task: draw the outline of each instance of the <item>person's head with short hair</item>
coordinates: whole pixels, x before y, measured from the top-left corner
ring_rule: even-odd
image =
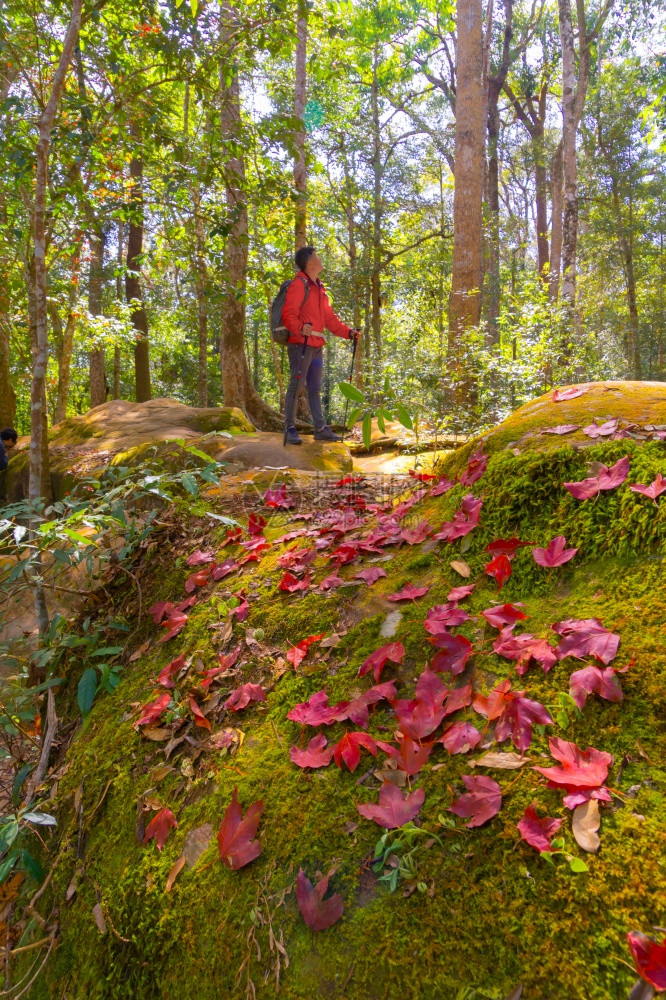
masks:
[[[0,437],[4,446],[6,451],[11,449],[17,444],[17,432],[14,428],[8,427],[1,430],[0,433]]]
[[[309,276],[312,280],[316,280],[323,267],[323,263],[312,246],[304,246],[297,251],[294,259],[297,267]]]

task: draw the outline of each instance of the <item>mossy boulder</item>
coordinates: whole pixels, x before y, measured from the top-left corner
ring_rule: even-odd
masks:
[[[308,536],[273,545],[235,575],[200,590],[181,634],[165,643],[145,609],[154,601],[181,601],[192,548],[218,548],[227,529],[211,527],[209,517],[192,518],[151,549],[140,569],[143,615],[137,622],[138,599],[123,579],[115,593],[116,609],[134,628],[124,660],[123,679],[112,695],[101,694],[70,744],[50,806],[60,824],[49,847],[56,866],[40,906],[58,912],[58,944],[29,995],[36,1000],[65,996],[70,1000],[269,998],[277,994],[291,1000],[426,1000],[461,997],[503,1000],[522,982],[524,1000],[626,1000],[635,978],[625,940],[627,930],[663,927],[666,874],[663,867],[666,677],[666,500],[656,505],[628,488],[666,472],[666,443],[629,439],[591,444],[585,451],[568,445],[515,451],[514,443],[555,416],[547,406],[543,415],[513,416],[485,440],[491,460],[472,492],[484,499],[480,526],[463,540],[384,549],[386,576],[371,587],[352,581],[360,562],[338,569],[349,585],[324,593],[316,584],[333,569],[325,547],[311,567],[314,585],[299,594],[280,590],[287,547],[310,545]],[[403,664],[386,666],[381,680],[396,679],[401,699],[413,696],[415,678],[434,653],[422,624],[429,606],[445,603],[450,588],[465,581],[450,564],[465,562],[476,589],[463,605],[472,616],[460,629],[474,642],[475,656],[454,685],[468,681],[485,693],[502,677],[551,710],[554,724],[535,729],[526,764],[513,772],[469,766],[493,737],[487,726],[479,752],[450,756],[439,744],[412,785],[426,790],[418,821],[428,834],[410,861],[398,850],[407,877],[393,893],[371,868],[380,828],[359,816],[355,803],[376,800],[385,758],[365,756],[354,774],[331,766],[309,773],[292,764],[288,750],[313,736],[285,718],[289,708],[324,687],[331,702],[355,697],[370,685],[357,674],[363,659],[390,638],[405,645]],[[497,632],[477,615],[491,604],[522,601],[530,633],[556,641],[551,625],[566,618],[598,618],[621,637],[617,659],[625,700],[613,704],[591,695],[580,716],[565,706],[570,674],[583,663],[563,658],[546,675],[534,663],[523,677],[491,648]],[[585,855],[572,837],[571,814],[533,766],[548,764],[550,735],[611,753],[611,803],[602,806],[601,848]],[[177,681],[173,719],[148,739],[134,728],[141,705],[155,697],[156,674],[179,653],[191,658],[190,674],[213,666],[240,642],[239,672],[220,683],[221,699],[208,713],[219,740],[191,724],[183,682]],[[237,872],[220,863],[214,837],[235,786],[243,808],[262,798],[261,856]],[[528,547],[519,549],[502,592],[484,572],[487,542],[514,535],[536,546],[561,533],[579,552],[568,565],[549,571],[537,566]],[[344,894],[345,912],[339,923],[319,935],[307,929],[295,905],[294,884],[301,866],[311,880],[332,870],[330,890]],[[299,507],[273,515],[265,531],[269,542],[304,524],[312,525],[339,495],[328,485],[285,474],[288,495],[299,498]],[[519,838],[516,823],[534,800],[540,815],[561,817],[566,853],[585,862],[589,871],[576,875],[561,856],[552,865]],[[464,788],[460,776],[479,771],[500,782],[503,801],[497,817],[470,830],[447,810]],[[261,498],[276,475],[266,472],[209,491],[210,512],[243,518],[252,509],[270,515]],[[629,453],[629,480],[595,501],[575,502],[561,483],[583,478],[590,460],[608,464]],[[136,803],[169,806],[179,821],[162,850],[142,843]],[[425,519],[435,528],[450,518],[469,488],[458,485],[442,496],[423,495],[408,512],[413,524]],[[220,707],[231,688],[248,681],[265,686],[266,702],[233,714]],[[313,645],[296,671],[283,661],[289,646],[314,633],[338,634],[330,647]],[[182,852],[208,823],[214,833],[200,857],[166,885]],[[396,718],[384,702],[372,711],[368,730],[376,739],[392,740]],[[72,658],[60,705],[73,716],[81,667]],[[430,587],[426,597],[400,606],[387,599],[407,582]],[[243,587],[250,613],[241,624],[221,604]],[[98,904],[108,929],[101,935],[93,915]],[[328,740],[339,740],[346,727],[326,728]],[[485,722],[468,707],[466,717],[483,729]],[[381,495],[385,486],[377,480],[366,495]]]

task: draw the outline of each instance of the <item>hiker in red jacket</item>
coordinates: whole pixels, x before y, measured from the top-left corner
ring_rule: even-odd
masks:
[[[295,260],[299,273],[288,288],[282,313],[282,322],[289,332],[287,347],[291,376],[285,399],[285,443],[297,445],[303,443],[294,425],[296,397],[299,385],[305,380],[309,406],[314,425],[314,439],[322,441],[338,441],[342,440],[325,424],[321,402],[321,387],[323,363],[324,328],[344,339],[357,339],[361,331],[353,330],[340,320],[331,306],[323,284],[318,277],[323,267],[322,261],[310,245],[296,251]]]

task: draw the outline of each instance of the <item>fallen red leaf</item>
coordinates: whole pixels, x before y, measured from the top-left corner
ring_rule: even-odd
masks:
[[[386,599],[393,602],[399,602],[407,600],[415,600],[425,595],[429,591],[430,587],[428,586],[418,587],[412,584],[406,584],[401,591],[388,595]]]
[[[501,554],[492,559],[485,567],[485,574],[492,577],[496,580],[499,589],[501,589],[506,581],[512,574],[512,570],[511,563],[507,555]]]
[[[424,624],[425,630],[433,635],[445,634],[448,629],[462,624],[471,617],[468,613],[454,602],[441,605],[435,605],[428,610]]]
[[[141,725],[152,724],[158,720],[166,709],[171,700],[171,696],[168,692],[160,695],[153,701],[145,704],[141,710],[141,716],[133,725],[136,730]]]
[[[619,418],[614,418],[604,422],[600,425],[594,422],[583,428],[583,433],[589,437],[594,439],[612,435],[618,429],[619,423]]]
[[[320,582],[319,587],[322,590],[327,590],[336,588],[344,584],[345,580],[339,577],[335,571]]]
[[[496,719],[495,739],[501,743],[511,738],[517,750],[522,753],[530,746],[532,738],[532,728],[534,724],[552,724],[553,720],[546,708],[541,703],[524,697],[525,691],[511,691],[511,683],[509,679],[505,679],[496,686],[488,697],[478,694],[474,697],[473,704],[474,710],[490,720]]]
[[[575,791],[595,788],[602,785],[606,779],[609,766],[612,762],[612,755],[591,747],[584,752],[576,744],[552,736],[549,741],[550,752],[553,757],[560,762],[560,766],[550,767],[533,767],[546,777],[553,786],[565,788],[569,791]]]
[[[452,521],[442,523],[439,532],[433,535],[433,540],[441,540],[449,542],[466,536],[478,525],[483,501],[476,498],[471,494],[467,494],[463,499],[459,510],[455,513]]]
[[[511,629],[516,625],[518,621],[526,620],[528,616],[524,612],[520,610],[523,604],[519,602],[515,604],[507,603],[489,608],[482,612],[483,617],[493,626],[502,630],[507,626]]]
[[[531,550],[535,562],[539,565],[546,568],[551,568],[559,566],[571,560],[578,553],[578,548],[565,548],[566,544],[566,537],[562,535],[556,537],[551,540],[546,548],[537,547]]]
[[[406,735],[415,740],[421,740],[435,731],[447,713],[445,702],[449,690],[442,683],[434,672],[426,669],[421,674],[418,680],[414,700],[399,700],[392,703],[402,731]]]
[[[580,710],[584,706],[588,694],[596,693],[602,698],[611,702],[619,702],[623,700],[623,692],[613,667],[609,666],[602,669],[595,665],[589,665],[571,674],[569,684],[569,693]]]
[[[510,559],[514,556],[516,551],[520,548],[525,547],[529,547],[530,543],[522,541],[515,536],[507,539],[496,539],[485,546],[485,551],[489,552],[492,556],[505,555]]]
[[[419,473],[414,469],[409,469],[408,472],[410,477],[423,483],[426,483],[437,479],[437,475],[423,472]]]
[[[461,486],[472,486],[484,473],[486,469],[488,460],[488,456],[483,453],[482,446],[478,446],[480,447],[471,455],[466,468],[460,479]]]
[[[332,759],[334,750],[333,746],[327,747],[327,740],[323,733],[320,733],[311,739],[306,749],[301,749],[295,746],[290,747],[290,758],[294,764],[302,768],[308,767],[313,768],[328,766]]]
[[[148,613],[152,615],[155,625],[160,624],[162,620],[165,616],[170,616],[170,612],[174,611],[174,606],[171,602],[165,601],[154,603],[148,610]]]
[[[314,726],[331,724],[337,720],[336,707],[328,705],[328,697],[325,689],[312,694],[306,702],[298,704],[292,707],[287,714],[287,719],[305,725]]]
[[[363,728],[367,727],[369,720],[369,706],[383,700],[393,701],[396,697],[396,691],[394,683],[390,681],[372,687],[368,691],[349,702],[345,701],[339,702],[333,707],[336,713],[335,720],[340,722],[348,719],[353,723]]]
[[[248,522],[248,533],[252,536],[261,535],[266,525],[266,520],[261,515],[251,511]]]
[[[164,667],[157,678],[157,683],[166,688],[170,689],[175,686],[174,677],[185,665],[185,655],[180,655]]]
[[[305,657],[309,648],[313,643],[318,641],[323,638],[325,633],[310,636],[299,641],[295,646],[291,646],[286,655],[287,658],[293,665],[295,669]]]
[[[628,932],[627,940],[638,974],[659,992],[666,990],[666,936],[661,944],[639,932]]]
[[[214,561],[214,552],[205,552],[200,550],[196,550],[188,556],[186,560],[187,565],[191,567],[207,564]]]
[[[388,575],[385,570],[379,567],[371,567],[358,571],[354,576],[354,578],[363,580],[368,586],[372,586],[379,579]]]
[[[413,528],[406,528],[401,531],[401,537],[407,544],[412,545],[419,544],[425,541],[428,536],[433,530],[428,521],[422,520]]]
[[[164,643],[177,635],[182,629],[188,621],[188,616],[176,609],[174,609],[166,619],[161,622],[161,626],[167,630],[165,634],[157,641]]]
[[[221,563],[214,563],[211,567],[211,577],[213,581],[218,581],[224,578],[237,569],[240,565],[233,557],[229,557]]]
[[[224,703],[224,707],[235,712],[244,708],[253,701],[260,702],[265,702],[265,694],[263,689],[260,684],[245,683],[237,688],[232,692]]]
[[[445,701],[445,715],[449,715],[470,705],[472,701],[472,686],[471,683],[458,688],[449,689]]]
[[[399,769],[403,771],[410,777],[416,775],[422,768],[428,760],[433,748],[433,743],[420,744],[407,736],[400,736],[397,748],[388,743],[381,741],[377,741],[377,746],[383,750],[395,760]]]
[[[224,815],[220,829],[217,836],[220,857],[224,864],[234,871],[245,866],[261,854],[261,846],[258,840],[254,839],[263,807],[263,801],[259,800],[253,803],[248,809],[244,819],[237,795],[237,788],[234,788],[232,799]]]
[[[447,595],[447,602],[457,602],[471,595],[475,588],[475,584],[466,585],[452,588]]]
[[[300,580],[290,572],[285,572],[281,580],[279,587],[280,590],[292,593],[301,590],[305,590],[308,588],[310,581],[309,575],[307,573],[302,580]]]
[[[264,499],[266,506],[273,508],[290,508],[295,506],[295,501],[287,496],[287,492],[286,483],[282,483],[276,490],[267,489]]]
[[[624,483],[628,475],[630,464],[630,456],[624,456],[611,467],[603,465],[597,475],[577,482],[566,482],[562,484],[574,498],[582,500],[589,499],[597,495],[599,491],[613,489]]]
[[[344,910],[344,902],[341,894],[334,894],[327,899],[323,899],[328,888],[329,876],[328,875],[319,880],[314,887],[304,874],[303,870],[299,869],[296,888],[296,896],[299,908],[306,924],[312,931],[321,931],[327,929],[339,920]]]
[[[661,473],[658,473],[656,477],[650,485],[634,484],[629,487],[630,490],[648,497],[656,501],[657,497],[666,492],[666,478],[662,477]]]
[[[200,727],[209,730],[211,729],[211,724],[204,714],[194,698],[190,697],[188,701],[189,706],[194,718],[195,724]]]
[[[545,817],[540,819],[536,813],[535,804],[530,804],[516,826],[522,839],[541,853],[551,850],[551,841],[563,823],[562,819]]]
[[[590,390],[589,386],[573,386],[562,390],[554,389],[552,395],[552,401],[557,402],[569,400],[576,398],[586,393]]]
[[[438,741],[442,743],[449,753],[453,754],[460,753],[465,753],[476,746],[481,741],[481,735],[476,727],[469,722],[462,721],[454,723],[447,727],[443,734]]]
[[[404,646],[399,642],[391,642],[381,647],[368,656],[361,665],[358,672],[358,676],[363,676],[373,669],[375,681],[379,681],[381,673],[385,665],[389,661],[396,664],[401,664],[405,654]]]
[[[620,636],[603,626],[598,618],[581,620],[567,619],[556,623],[552,626],[553,630],[562,637],[557,647],[557,655],[559,659],[569,656],[582,659],[588,656],[593,656],[607,665],[613,660],[617,653],[620,640]]]
[[[399,788],[390,782],[384,782],[379,792],[379,799],[378,804],[368,803],[357,803],[357,810],[364,817],[375,822],[379,825],[388,829],[394,829],[402,826],[415,818],[424,802],[425,794],[424,789],[417,789],[404,796]]]
[[[448,479],[443,475],[438,482],[431,488],[428,494],[429,497],[436,497],[442,495],[447,492],[455,486],[455,481]]]
[[[429,640],[438,650],[430,665],[430,669],[436,672],[443,671],[450,671],[454,676],[462,672],[473,650],[472,644],[465,636],[446,633],[429,638]]]
[[[162,807],[155,815],[146,827],[143,839],[144,846],[152,839],[154,839],[158,850],[162,850],[172,828],[176,828],[178,824],[172,811],[166,807]]]
[[[564,435],[580,429],[580,425],[566,424],[559,425],[549,428],[545,428],[540,431],[541,434],[547,434]]]
[[[462,775],[462,779],[469,792],[462,795],[450,806],[448,810],[462,818],[469,818],[469,822],[464,825],[470,828],[480,826],[492,818],[499,812],[502,800],[501,789],[498,783],[485,775]]]
[[[375,756],[377,752],[377,745],[373,739],[367,733],[361,732],[347,732],[336,745],[333,754],[336,765],[341,769],[343,762],[350,771],[354,771],[360,762],[360,747],[362,746]]]

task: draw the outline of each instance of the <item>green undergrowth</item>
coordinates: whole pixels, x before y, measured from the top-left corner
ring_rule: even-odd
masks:
[[[387,577],[374,584],[289,595],[279,590],[278,549],[202,594],[181,634],[127,664],[114,695],[99,697],[72,743],[56,797],[61,853],[45,898],[59,908],[59,944],[29,995],[34,998],[218,1000],[222,997],[275,997],[278,953],[270,934],[283,943],[279,995],[294,1000],[343,997],[353,1000],[456,998],[464,987],[489,1000],[502,1000],[522,981],[525,1000],[625,1000],[635,976],[627,966],[626,932],[665,924],[666,874],[663,869],[666,636],[665,508],[622,488],[581,504],[562,490],[562,481],[584,478],[588,461],[612,462],[631,453],[630,482],[650,482],[664,468],[665,446],[619,441],[577,452],[568,445],[547,454],[496,453],[472,492],[484,498],[480,527],[461,543],[388,549]],[[426,610],[463,581],[449,562],[464,559],[478,588],[464,606],[472,615],[500,600],[523,600],[528,631],[554,639],[551,624],[566,617],[597,617],[622,636],[617,667],[631,666],[621,677],[626,700],[615,706],[590,695],[581,715],[534,732],[530,763],[547,763],[549,734],[613,753],[612,804],[603,808],[600,853],[585,856],[572,838],[571,814],[530,765],[515,771],[486,771],[503,786],[503,809],[484,827],[470,831],[447,811],[475,754],[450,756],[439,746],[412,785],[427,791],[419,822],[441,840],[418,853],[418,888],[408,896],[389,892],[369,867],[381,829],[358,815],[356,802],[376,801],[379,782],[367,773],[374,761],[365,751],[356,773],[330,767],[306,774],[291,763],[288,750],[312,736],[285,718],[289,708],[324,687],[331,701],[355,696],[369,686],[356,672],[366,656],[387,640],[380,635],[388,613],[401,612],[394,636],[407,650],[402,666],[387,665],[381,680],[396,679],[402,697],[410,697],[418,674],[433,653],[422,626]],[[164,760],[164,744],[145,739],[132,728],[140,705],[151,699],[158,670],[182,651],[198,655],[206,668],[217,663],[219,600],[242,585],[250,596],[250,614],[224,648],[245,644],[241,680],[263,681],[268,699],[220,722],[243,731],[243,745],[234,754],[206,749],[206,732],[189,731],[204,752],[186,743]],[[235,786],[244,809],[260,797],[266,806],[259,829],[262,857],[235,873],[218,861],[215,837],[192,869],[184,868],[168,893],[164,884],[190,830],[209,822],[216,833]],[[461,628],[480,649],[473,661],[475,687],[487,691],[502,676],[555,712],[575,661],[561,661],[547,676],[534,664],[523,678],[491,649],[496,631],[476,617]],[[550,572],[537,567],[528,550],[518,551],[513,575],[500,593],[483,572],[486,542],[513,534],[539,545],[560,533],[581,550],[571,564]],[[292,889],[300,866],[310,878],[333,869],[330,886],[345,897],[345,915],[335,927],[318,935],[305,928]],[[552,866],[519,839],[515,824],[533,800],[541,815],[562,817],[566,850],[588,864],[589,872],[575,875],[562,860]],[[171,808],[179,821],[162,852],[137,840],[137,797],[146,794]],[[157,560],[144,591],[144,608],[155,600],[181,600],[188,570],[181,553],[169,565]],[[276,653],[310,634],[337,632],[342,637],[325,655],[314,646],[300,667],[273,680],[269,670]],[[425,517],[435,527],[452,516],[465,490],[458,487],[440,498],[422,500],[409,515],[413,524]],[[371,715],[369,731],[376,739],[391,739],[396,719],[382,702]],[[408,581],[431,587],[423,599],[396,606],[385,599]],[[224,528],[203,529],[201,519],[191,529],[201,547],[221,542]],[[83,784],[83,852],[76,858],[79,825],[72,802]],[[158,631],[145,616],[132,644],[156,639]],[[292,526],[283,514],[268,525],[271,539]],[[91,912],[101,902],[108,930],[101,936]],[[244,642],[247,630],[261,630],[261,650]],[[321,556],[314,565],[317,581],[332,570]],[[341,738],[344,725],[325,728],[329,741]],[[339,571],[348,581],[359,567],[357,562]],[[73,665],[69,688],[79,680]]]

